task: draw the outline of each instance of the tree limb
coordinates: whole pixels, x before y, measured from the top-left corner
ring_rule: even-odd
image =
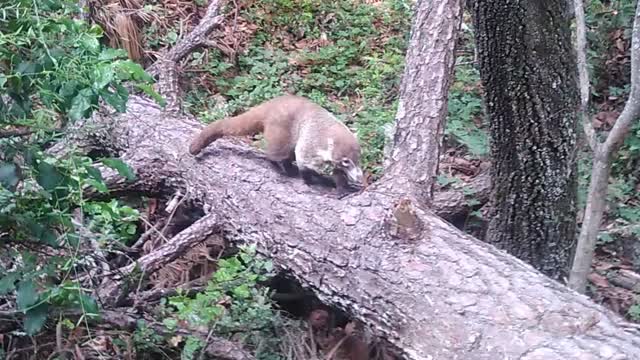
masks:
[[[453,0],[433,2],[424,0],[417,3],[407,52],[393,139],[393,145],[387,159],[388,164],[385,168],[384,176],[392,180],[394,191],[405,192],[416,196],[419,202],[430,204],[432,200],[432,189],[437,173],[442,136],[443,122],[447,113],[447,96],[455,61],[454,50],[462,17],[462,8],[459,0]]]
[[[632,34],[631,57],[631,91],[623,110],[607,137],[604,143],[598,143],[595,147],[589,188],[587,198],[586,206],[571,270],[569,282],[569,287],[579,292],[585,292],[588,274],[591,268],[596,242],[605,208],[611,165],[615,153],[621,145],[630,128],[633,121],[640,117],[640,1],[636,8]]]
[[[586,24],[583,4],[583,0],[574,0],[574,13],[576,20],[576,45],[580,95],[581,103],[579,113],[587,142],[593,152],[596,149],[597,141],[595,133],[588,111],[590,92],[590,83],[586,57],[587,51],[586,28]]]
[[[162,73],[161,65],[165,62],[177,63],[199,46],[204,45],[207,41],[207,37],[215,28],[221,24],[224,18],[218,14],[225,0],[211,0],[204,16],[196,27],[184,38],[177,42],[175,46],[170,49],[160,60],[148,68],[147,72],[152,75],[156,75]]]

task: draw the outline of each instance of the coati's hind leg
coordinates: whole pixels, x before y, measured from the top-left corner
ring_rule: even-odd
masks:
[[[289,131],[285,129],[269,127],[265,129],[264,136],[266,143],[267,141],[266,152],[267,157],[274,167],[288,176],[294,177],[298,175],[298,169],[293,164],[295,157],[294,148],[290,143]]]
[[[299,173],[298,169],[293,163],[296,157],[290,157],[280,160],[275,160],[278,158],[266,154],[270,162],[277,171],[281,172],[290,177],[297,177]]]

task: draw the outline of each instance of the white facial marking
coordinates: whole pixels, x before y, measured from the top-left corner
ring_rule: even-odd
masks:
[[[347,170],[347,174],[348,178],[354,182],[361,182],[362,180],[363,174],[362,170],[358,167],[353,167]]]

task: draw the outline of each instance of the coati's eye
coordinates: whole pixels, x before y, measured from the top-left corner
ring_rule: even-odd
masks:
[[[348,167],[350,164],[350,160],[346,158],[341,161],[341,165],[344,167]]]

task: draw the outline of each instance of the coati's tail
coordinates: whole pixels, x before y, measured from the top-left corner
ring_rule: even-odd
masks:
[[[265,115],[260,106],[257,106],[237,116],[223,119],[212,123],[207,126],[197,135],[193,139],[188,150],[192,155],[196,155],[204,148],[219,138],[225,136],[234,136],[251,135],[263,131],[263,123]]]

